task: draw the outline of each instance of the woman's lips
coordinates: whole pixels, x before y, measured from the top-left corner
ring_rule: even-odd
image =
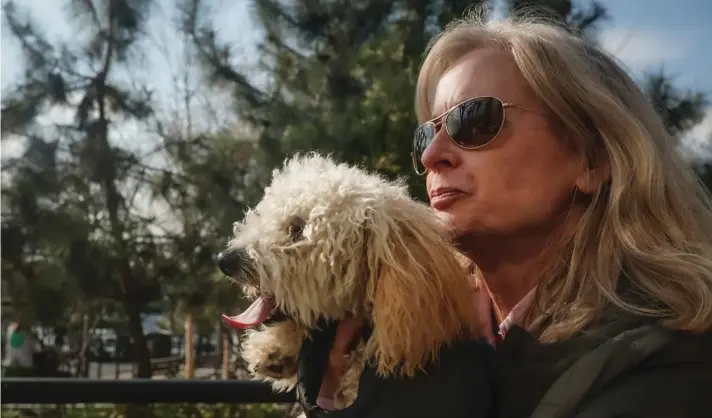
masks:
[[[430,205],[435,209],[441,211],[445,210],[451,206],[457,201],[465,196],[465,193],[461,190],[454,188],[440,188],[433,190],[430,194]]]

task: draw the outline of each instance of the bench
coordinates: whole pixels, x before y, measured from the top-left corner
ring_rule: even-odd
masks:
[[[152,373],[165,373],[171,376],[177,375],[184,360],[183,356],[169,356],[171,357],[155,358],[151,358],[151,367]]]

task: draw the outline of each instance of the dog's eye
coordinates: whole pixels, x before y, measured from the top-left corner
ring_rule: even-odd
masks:
[[[295,242],[301,240],[303,237],[303,231],[305,224],[305,220],[298,218],[294,218],[291,222],[288,228],[288,233],[292,241]]]

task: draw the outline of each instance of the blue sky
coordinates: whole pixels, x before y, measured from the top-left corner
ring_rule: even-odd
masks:
[[[600,0],[608,10],[612,20],[601,26],[600,37],[601,44],[623,61],[631,73],[638,76],[644,71],[664,67],[668,73],[677,76],[677,85],[706,92],[712,95],[712,0]],[[230,40],[242,53],[241,60],[248,63],[255,54],[251,47],[259,35],[248,14],[249,0],[222,0],[221,9],[216,18],[223,38]],[[75,36],[63,15],[62,1],[24,0],[17,3],[27,5],[39,24],[52,36],[65,39]],[[17,45],[3,28],[2,44],[1,77],[3,91],[16,80],[23,68],[18,64]],[[165,74],[170,71],[164,58],[161,63],[152,61],[150,56],[144,76],[159,83],[168,78]],[[708,118],[690,134],[693,141],[700,141],[712,132],[712,107]],[[151,26],[152,36],[159,38],[170,38],[171,32],[166,24],[157,19]],[[159,0],[160,4],[165,6],[171,0]]]

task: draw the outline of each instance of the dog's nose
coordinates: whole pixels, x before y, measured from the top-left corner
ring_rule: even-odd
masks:
[[[232,277],[237,275],[241,269],[245,259],[246,254],[244,250],[238,249],[228,249],[219,253],[217,257],[217,262],[221,272],[227,276]]]

